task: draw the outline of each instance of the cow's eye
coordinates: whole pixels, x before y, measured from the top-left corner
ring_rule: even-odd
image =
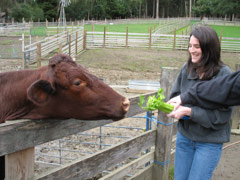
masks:
[[[75,83],[74,81],[74,85],[78,86],[82,84],[81,83],[80,81],[76,81]]]

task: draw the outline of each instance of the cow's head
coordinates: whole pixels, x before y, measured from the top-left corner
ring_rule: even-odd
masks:
[[[33,83],[28,89],[27,95],[29,100],[33,102],[39,110],[38,111],[47,117],[58,118],[73,118],[86,120],[107,119],[120,119],[124,117],[129,108],[130,104],[129,100],[120,95],[94,75],[90,74],[87,70],[73,61],[69,55],[59,54],[50,59],[47,71],[42,76],[39,80]]]

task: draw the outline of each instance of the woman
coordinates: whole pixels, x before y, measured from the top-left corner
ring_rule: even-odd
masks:
[[[221,156],[223,143],[229,141],[230,135],[230,121],[232,109],[230,108],[225,108],[213,110],[205,109],[201,107],[188,104],[184,104],[172,112],[169,116],[179,119],[177,127],[178,129],[176,144],[174,176],[174,180],[206,180],[211,179],[214,170],[218,163]],[[188,62],[184,64],[173,87],[170,97],[171,98],[175,97],[186,91],[200,81],[204,81],[216,78],[227,74],[231,74],[231,70],[226,66],[223,63],[220,59],[220,45],[218,37],[216,33],[211,27],[202,26],[193,30],[190,36],[188,51],[189,53],[189,57]],[[184,116],[189,116],[189,120],[180,120]]]

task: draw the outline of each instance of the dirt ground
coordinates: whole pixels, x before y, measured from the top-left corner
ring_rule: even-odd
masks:
[[[214,173],[213,179],[211,180],[239,180],[240,176],[240,160],[239,156],[240,152],[240,143],[234,144],[234,142],[239,142],[240,140],[240,135],[231,135],[231,139],[229,143],[224,144],[224,147],[221,159],[220,158],[220,162],[217,167]]]
[[[129,80],[150,80],[159,81],[161,73],[161,67],[168,66],[180,68],[187,59],[188,55],[185,51],[167,51],[143,49],[98,49],[96,50],[89,50],[85,52],[80,56],[76,58],[76,61],[86,67],[91,72],[99,77],[104,79],[105,82],[111,85],[127,85]],[[219,164],[214,174],[213,180],[238,180],[240,176],[240,160],[239,156],[240,152],[240,143],[228,147],[223,150],[223,154]],[[0,59],[0,72],[12,70],[17,70],[21,69],[21,60]],[[235,64],[240,63],[240,54],[236,54],[222,53],[222,60],[234,70],[235,70]],[[125,135],[133,136],[143,132],[140,130],[133,130],[120,132],[113,129],[114,130],[106,131],[106,134],[112,135],[127,136]],[[140,120],[125,120],[117,122],[122,126],[131,123],[130,125],[145,128],[145,123]],[[240,135],[231,135],[231,141],[225,145],[240,141]],[[113,140],[111,138],[103,142],[107,144],[113,144]],[[120,93],[127,96],[131,96],[133,94],[128,94],[121,90]],[[90,147],[93,148],[92,152],[99,150],[92,145]],[[84,145],[85,149],[89,149],[90,146]],[[122,141],[124,139],[118,139],[115,143]],[[100,141],[95,138],[93,142]],[[45,149],[40,151],[44,154]],[[86,142],[90,140],[85,138]],[[78,139],[78,137],[74,137],[72,138]],[[38,169],[43,165],[39,165]],[[98,129],[94,133],[100,130]]]

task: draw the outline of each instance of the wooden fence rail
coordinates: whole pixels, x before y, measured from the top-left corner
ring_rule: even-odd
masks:
[[[126,47],[141,48],[152,48],[167,49],[186,50],[188,46],[189,35],[176,35],[176,29],[174,34],[161,34],[149,32],[150,33],[128,33],[128,31],[126,28],[126,33],[106,32],[107,31],[101,32],[87,32],[86,43],[86,48],[88,49],[103,48],[101,47],[110,48],[122,48]],[[234,38],[220,37],[221,41],[221,50],[224,52],[233,52],[240,53],[240,38]]]

